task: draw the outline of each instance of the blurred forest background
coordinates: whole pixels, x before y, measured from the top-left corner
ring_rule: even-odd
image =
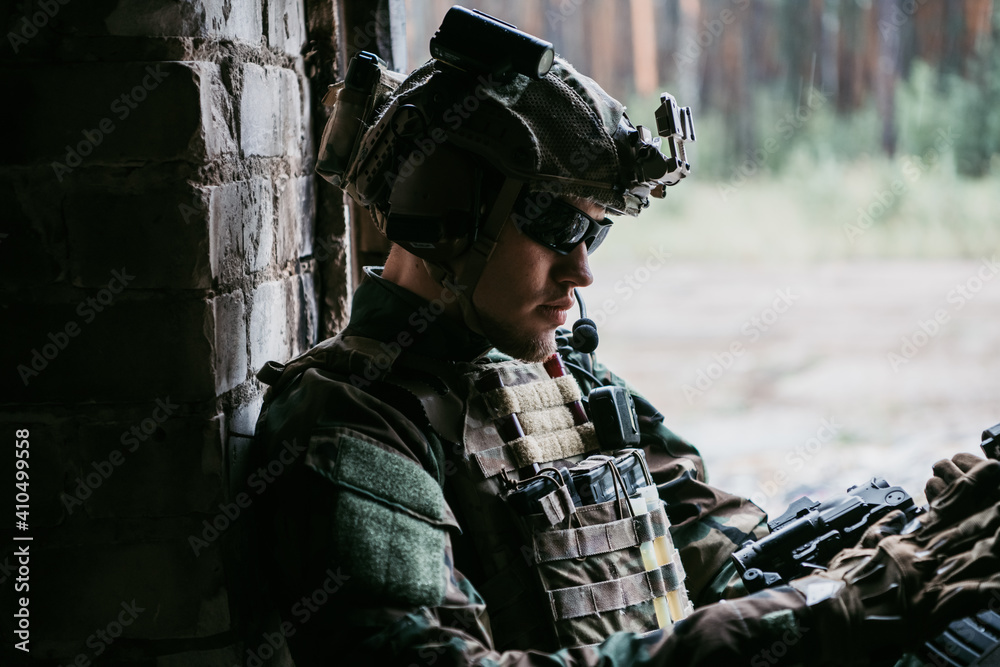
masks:
[[[762,140],[781,113],[817,103],[809,98],[817,91],[840,119],[876,115],[874,138],[853,123],[835,129],[848,136],[830,138],[829,150],[839,157],[852,158],[879,148],[888,157],[900,152],[922,153],[933,142],[933,125],[953,118],[970,120],[959,129],[964,139],[955,146],[959,174],[984,176],[1000,146],[1000,8],[992,0],[492,0],[470,4],[554,43],[556,50],[621,100],[653,97],[661,87],[671,90],[702,114],[716,115],[726,131],[719,147],[730,161],[762,148]],[[427,59],[427,40],[452,2],[407,1],[410,66]],[[719,175],[719,164],[706,166]],[[937,108],[922,109],[925,102]]]
[[[622,219],[591,262],[597,281],[584,292],[601,330],[599,358],[637,386],[667,417],[667,424],[700,446],[717,485],[744,493],[774,514],[804,492],[820,497],[880,474],[919,497],[933,461],[960,450],[978,451],[979,432],[1000,420],[1000,279],[990,282],[989,260],[1000,251],[1000,0],[484,0],[466,3],[554,43],[556,50],[628,106],[632,122],[652,127],[659,91],[668,90],[693,110],[697,139],[691,152],[694,173],[636,220]],[[428,59],[428,41],[452,1],[407,0],[408,69]],[[795,298],[775,320],[768,311],[782,289]],[[955,288],[976,286],[974,297],[957,306]],[[929,334],[934,313],[945,313],[946,322]],[[651,249],[670,259],[657,265]],[[898,364],[891,355],[915,352]],[[735,342],[744,353],[726,357]],[[762,317],[768,326],[749,324]]]
[[[878,150],[890,157],[901,152],[920,154],[933,144],[936,125],[958,121],[963,139],[955,144],[956,165],[961,175],[983,176],[1000,149],[1000,4],[985,0],[483,0],[467,4],[553,42],[557,51],[620,100],[653,99],[660,89],[672,90],[703,117],[722,123],[724,140],[712,147],[728,162],[761,149],[765,137],[782,113],[825,107],[846,124],[832,127],[825,150],[848,160]],[[407,0],[408,61],[410,69],[428,58],[427,42],[451,3],[447,0]],[[713,175],[727,175],[719,162],[707,161],[704,167]],[[786,148],[772,166],[780,166]]]

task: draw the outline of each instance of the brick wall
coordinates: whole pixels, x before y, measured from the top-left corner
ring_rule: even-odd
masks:
[[[304,0],[145,0],[115,0],[96,5],[72,0],[5,4],[7,41],[0,65],[5,91],[7,140],[0,162],[0,195],[5,209],[0,229],[0,286],[4,340],[0,350],[0,415],[6,460],[15,429],[30,431],[30,569],[31,657],[39,664],[216,665],[245,664],[261,643],[247,638],[238,588],[246,562],[237,521],[225,520],[251,472],[246,457],[263,390],[253,374],[269,359],[283,360],[309,347],[344,320],[350,265],[343,205],[325,205],[324,234],[316,235],[317,186],[313,171],[317,85],[335,74],[315,53],[336,53],[336,2],[308,14]],[[13,542],[5,537],[0,545],[0,605],[6,620],[15,609]],[[9,479],[0,480],[2,510],[13,512]],[[0,624],[5,650],[17,641],[6,622]]]

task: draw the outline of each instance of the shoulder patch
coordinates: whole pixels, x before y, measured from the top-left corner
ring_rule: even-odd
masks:
[[[431,475],[417,464],[410,460],[363,440],[346,435],[340,435],[336,468],[338,481],[378,497],[390,503],[402,505],[405,509],[433,522],[442,520],[444,513],[444,498],[441,488]]]
[[[444,599],[446,584],[445,550],[446,538],[443,526],[445,503],[441,488],[428,472],[415,463],[364,440],[341,434],[333,479],[343,491],[339,496],[335,526],[338,549],[345,561],[344,568],[361,588],[375,595],[417,606],[436,606]]]

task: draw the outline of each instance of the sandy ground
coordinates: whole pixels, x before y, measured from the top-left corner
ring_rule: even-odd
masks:
[[[583,293],[603,339],[597,357],[641,390],[665,415],[667,425],[702,449],[713,485],[751,497],[774,516],[804,493],[818,500],[879,475],[903,487],[923,503],[923,487],[933,462],[961,450],[979,453],[980,431],[1000,421],[1000,269],[983,260],[842,262],[782,265],[753,263],[660,261],[652,248],[646,256],[592,258],[596,282]]]

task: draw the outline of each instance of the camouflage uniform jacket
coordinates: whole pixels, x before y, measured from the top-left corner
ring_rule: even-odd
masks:
[[[531,632],[517,634],[518,616],[503,608],[518,583],[509,552],[482,553],[490,535],[506,531],[473,505],[497,502],[497,498],[477,496],[487,482],[470,473],[467,446],[470,386],[460,379],[489,363],[520,364],[494,352],[485,340],[435,311],[434,305],[371,273],[354,295],[352,320],[346,330],[285,365],[271,363],[258,375],[270,385],[257,427],[256,449],[269,458],[283,456],[285,450],[304,451],[293,466],[270,486],[261,505],[263,556],[269,567],[273,600],[286,623],[281,626],[298,664],[348,664],[347,656],[383,664],[429,664],[443,658],[446,664],[554,664],[538,652],[559,648],[533,642]],[[642,446],[672,524],[671,532],[686,570],[688,591],[697,605],[712,601],[730,591],[729,555],[746,539],[765,531],[763,514],[754,504],[708,486],[699,452],[665,427],[660,414],[638,397]],[[711,605],[676,626],[672,635],[618,633],[601,645],[560,651],[555,664],[597,664],[605,656],[625,660],[614,664],[647,664],[651,656],[676,655],[683,665],[742,653],[795,626],[803,608],[798,594],[781,589],[728,604]],[[771,611],[788,615],[792,622],[761,621]],[[625,386],[620,379],[598,366],[598,377]],[[592,388],[585,378],[577,378],[585,395]]]

